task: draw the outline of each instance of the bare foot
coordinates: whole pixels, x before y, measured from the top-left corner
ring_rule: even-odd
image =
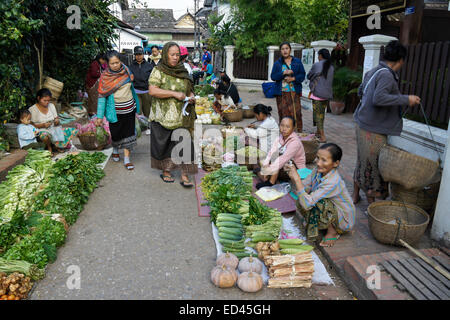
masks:
[[[361,198],[359,194],[360,193],[353,192],[352,199],[354,204],[357,204],[361,199]]]
[[[320,246],[325,247],[332,247],[339,238],[340,236],[332,226],[330,226],[327,231],[327,233],[320,244]]]

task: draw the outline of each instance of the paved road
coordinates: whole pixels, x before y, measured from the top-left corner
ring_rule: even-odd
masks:
[[[196,199],[194,190],[187,190],[178,184],[179,174],[175,184],[164,184],[159,176],[159,172],[150,168],[150,140],[148,136],[144,136],[139,139],[137,148],[131,156],[136,168],[133,172],[126,171],[122,163],[109,162],[105,169],[106,175],[100,183],[101,187],[95,190],[76,223],[70,228],[66,244],[58,250],[58,258],[56,262],[48,266],[46,278],[39,282],[34,289],[31,299],[221,299],[306,299],[331,298],[322,290],[332,290],[332,295],[342,299],[351,298],[344,286],[338,281],[338,288],[313,287],[309,289],[265,289],[255,294],[245,294],[237,288],[225,289],[216,288],[210,281],[210,271],[215,266],[216,252],[209,218],[198,217]],[[67,273],[68,267],[74,265],[80,267],[81,289],[69,289],[66,284],[71,274]]]

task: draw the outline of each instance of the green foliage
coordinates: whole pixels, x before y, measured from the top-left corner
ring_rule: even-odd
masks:
[[[333,93],[334,99],[332,100],[339,101],[345,101],[347,95],[351,94],[356,92],[362,80],[362,72],[353,70],[347,67],[341,67],[336,70],[334,74],[333,83]]]
[[[38,56],[43,45],[43,73],[64,83],[63,98],[67,103],[73,99],[78,89],[83,89],[85,76],[91,60],[96,54],[110,49],[111,40],[116,37],[113,31],[117,26],[117,20],[108,13],[107,7],[114,0],[64,0],[45,2],[38,0],[2,0],[0,4],[0,85],[2,89],[0,93],[0,119],[2,123],[15,119],[18,111],[34,103],[34,97],[39,84],[40,74],[38,64]],[[67,28],[67,21],[70,16],[66,9],[71,5],[78,5],[81,10],[81,30],[71,30]]]
[[[227,43],[236,45],[236,51],[245,57],[251,56],[256,49],[260,55],[267,55],[267,46],[279,44],[284,41],[296,42],[308,46],[310,42],[320,40],[345,41],[348,25],[349,0],[231,0],[232,12],[232,33],[234,41]]]
[[[222,24],[220,23],[223,19],[224,16],[219,16],[216,14],[211,14],[208,19],[208,27],[212,37],[209,38],[207,43],[211,50],[216,51],[223,50],[224,46],[229,45],[233,43],[236,30],[235,26],[233,21],[229,21]]]

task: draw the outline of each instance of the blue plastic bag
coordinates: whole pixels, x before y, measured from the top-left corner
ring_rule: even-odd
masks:
[[[264,82],[262,85],[262,87],[264,94],[266,98],[274,98],[274,92],[275,82]]]

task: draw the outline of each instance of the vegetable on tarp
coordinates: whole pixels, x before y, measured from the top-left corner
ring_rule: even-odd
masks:
[[[9,274],[16,272],[22,273],[34,280],[39,280],[44,278],[45,274],[44,270],[40,269],[35,265],[23,260],[7,260],[0,257],[0,273],[3,272]]]

